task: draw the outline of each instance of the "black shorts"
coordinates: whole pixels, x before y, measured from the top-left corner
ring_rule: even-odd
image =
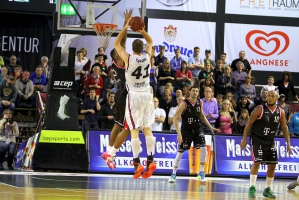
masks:
[[[113,114],[115,123],[122,127],[124,126],[125,110],[126,106],[126,102],[127,92],[123,90],[118,90],[115,95],[115,107],[114,112]]]
[[[260,162],[263,164],[276,164],[278,163],[277,150],[275,146],[274,140],[266,140],[257,136],[252,134],[251,137],[251,150],[252,160],[255,162]]]
[[[190,149],[191,144],[193,141],[193,146],[197,149],[199,149],[201,147],[205,147],[206,145],[205,137],[203,133],[199,130],[201,129],[193,129],[189,130],[181,130],[182,135],[182,139],[183,141],[179,147],[178,152],[182,152],[186,150]]]

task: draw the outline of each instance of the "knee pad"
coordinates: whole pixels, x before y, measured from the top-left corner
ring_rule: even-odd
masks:
[[[206,162],[207,152],[207,148],[205,147],[200,147],[200,161],[201,163],[205,163]]]

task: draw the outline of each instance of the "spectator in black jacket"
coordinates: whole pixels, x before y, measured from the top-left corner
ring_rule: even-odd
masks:
[[[236,81],[235,77],[231,76],[231,68],[229,66],[225,66],[227,67],[224,67],[224,75],[223,73],[220,77],[219,75],[216,82],[217,92],[217,94],[221,94],[224,95],[228,92],[232,92],[234,95],[237,87],[237,79]]]
[[[115,102],[115,93],[111,92],[110,93],[108,98],[108,102],[102,106],[99,112],[99,123],[101,123],[101,128],[104,129],[112,129],[114,125],[114,119],[113,115],[115,108],[114,106]]]

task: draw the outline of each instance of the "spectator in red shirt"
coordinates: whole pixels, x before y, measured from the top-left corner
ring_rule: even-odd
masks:
[[[183,60],[181,63],[181,65],[180,69],[177,70],[175,74],[176,81],[175,86],[176,89],[182,89],[184,84],[186,84],[190,85],[192,80],[192,75],[191,71],[187,68],[187,62]]]
[[[90,90],[92,88],[94,88],[96,92],[96,96],[100,97],[101,96],[101,92],[103,88],[103,80],[101,76],[99,75],[100,73],[100,68],[99,66],[95,66],[93,69],[93,74],[89,76],[88,77],[85,83],[85,86],[87,90],[86,93],[87,96],[89,96]]]

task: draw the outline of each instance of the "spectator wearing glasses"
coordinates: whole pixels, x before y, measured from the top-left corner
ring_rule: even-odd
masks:
[[[218,106],[217,101],[214,97],[213,99],[212,92],[213,92],[211,87],[206,87],[204,90],[204,98],[201,99],[203,107],[203,111],[206,118],[212,127],[215,127],[215,122],[219,115],[218,112]],[[210,129],[207,125],[203,124],[202,125],[202,131],[206,134],[212,134],[211,130]]]
[[[12,111],[8,109],[5,109],[3,113],[3,117],[0,121],[0,170],[4,170],[3,163],[5,159],[5,155],[7,151],[8,153],[7,165],[9,170],[14,170],[13,166],[13,162],[14,154],[16,143],[16,138],[19,134],[19,130],[17,122],[13,121],[12,118]]]
[[[2,114],[4,109],[8,109],[13,110],[15,107],[15,103],[17,96],[17,91],[14,85],[13,86],[14,78],[14,77],[10,75],[9,75],[7,80],[5,84],[0,85],[0,102],[1,100],[0,109],[0,114]]]

